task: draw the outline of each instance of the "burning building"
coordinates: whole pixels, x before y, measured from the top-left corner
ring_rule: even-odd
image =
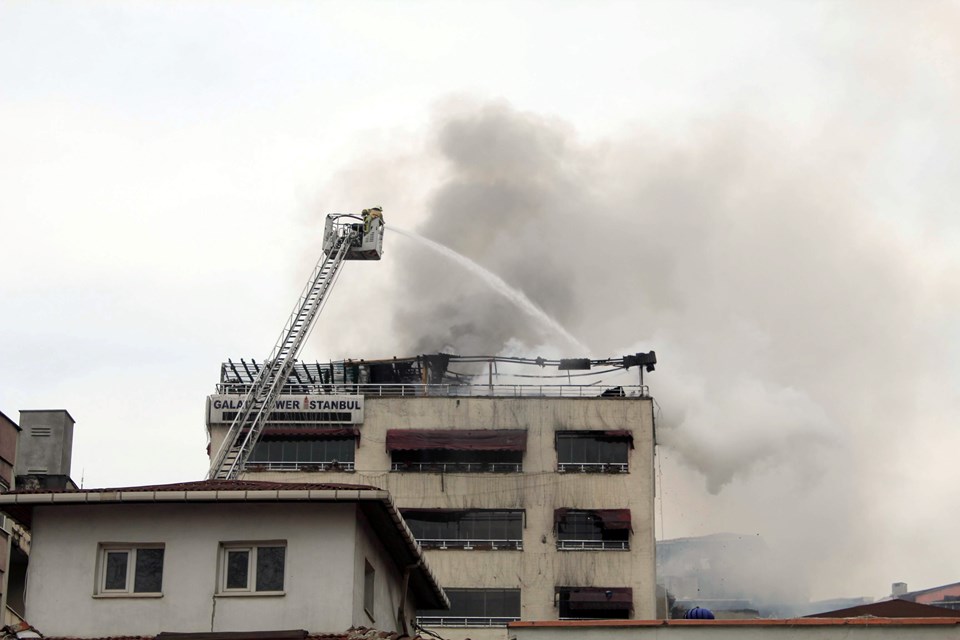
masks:
[[[654,522],[654,402],[643,385],[608,388],[575,383],[584,376],[653,363],[653,353],[608,360],[560,360],[450,356],[442,354],[378,361],[296,362],[250,450],[238,477],[250,480],[368,484],[389,490],[450,598],[450,610],[419,610],[418,621],[425,628],[442,628],[444,637],[503,638],[507,621],[521,620],[654,618],[656,614]],[[214,472],[217,456],[233,436],[231,428],[262,365],[244,360],[224,363],[216,393],[207,400],[207,425]]]

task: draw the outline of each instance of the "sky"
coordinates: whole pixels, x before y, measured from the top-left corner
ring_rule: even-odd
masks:
[[[89,488],[187,480],[206,474],[204,407],[224,360],[266,356],[318,256],[323,214],[383,205],[388,228],[383,261],[348,265],[304,352],[304,358],[384,357],[450,349],[458,353],[610,357],[656,348],[661,363],[647,379],[658,405],[659,536],[669,538],[727,531],[762,536],[781,561],[772,574],[797,583],[800,597],[884,596],[894,580],[919,588],[957,581],[951,566],[960,510],[955,471],[958,434],[957,270],[960,139],[960,4],[951,1],[779,2],[22,2],[7,0],[0,7],[0,409],[16,421],[21,409],[67,408],[77,421],[72,476]],[[584,355],[467,271],[390,229],[419,232],[460,252],[521,291],[592,350]]]

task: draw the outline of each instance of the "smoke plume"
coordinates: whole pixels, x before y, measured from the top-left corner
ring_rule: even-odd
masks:
[[[399,265],[390,282],[371,285],[391,317],[381,340],[401,354],[448,351],[469,355],[517,352],[527,355],[615,356],[656,348],[661,364],[647,379],[657,400],[664,517],[660,525],[667,537],[729,531],[763,535],[779,552],[784,578],[820,596],[879,595],[900,575],[952,582],[938,567],[937,553],[951,554],[949,539],[936,533],[944,510],[959,513],[944,447],[956,447],[955,358],[948,348],[956,313],[956,261],[946,248],[952,233],[939,206],[957,191],[948,181],[927,185],[927,196],[905,197],[917,168],[899,153],[917,106],[896,101],[898,88],[860,77],[863,67],[882,63],[883,56],[855,55],[849,82],[867,84],[871,102],[858,111],[842,96],[814,134],[791,132],[768,118],[722,113],[690,123],[682,137],[631,126],[605,140],[583,140],[573,124],[516,108],[505,102],[455,99],[439,107],[418,165],[424,215],[408,217],[392,208],[372,175],[366,185],[383,195],[387,222],[411,228],[483,265],[526,295],[591,348],[591,354],[569,353],[570,347],[478,279],[393,235],[389,249]],[[936,156],[957,161],[958,141],[952,133]],[[941,105],[923,110],[932,119],[954,112]],[[897,60],[900,75],[919,59]],[[949,86],[938,99],[959,104]]]

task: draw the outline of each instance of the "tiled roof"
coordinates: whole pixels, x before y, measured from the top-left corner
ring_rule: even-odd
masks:
[[[960,582],[956,582],[925,589],[912,591],[905,593],[898,597],[902,599],[907,599],[911,600],[918,596],[936,592],[942,590],[951,589],[960,586]]]
[[[960,611],[956,611],[942,607],[927,605],[899,599],[893,599],[809,615],[808,618],[820,617],[845,618],[864,616],[885,617],[889,618],[950,617],[960,618]]]
[[[117,487],[82,489],[78,492],[91,493],[189,491],[266,491],[289,490],[379,490],[378,486],[338,483],[307,483],[252,481],[244,480],[200,480],[179,483],[125,487]],[[45,489],[33,490],[18,490],[7,492],[5,494],[58,493],[73,493],[78,491],[70,489],[60,491]]]

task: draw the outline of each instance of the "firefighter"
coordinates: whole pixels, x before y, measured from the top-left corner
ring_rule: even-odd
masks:
[[[370,232],[373,226],[374,219],[379,219],[380,224],[383,224],[382,207],[373,207],[372,209],[363,209],[364,231],[364,235]]]

